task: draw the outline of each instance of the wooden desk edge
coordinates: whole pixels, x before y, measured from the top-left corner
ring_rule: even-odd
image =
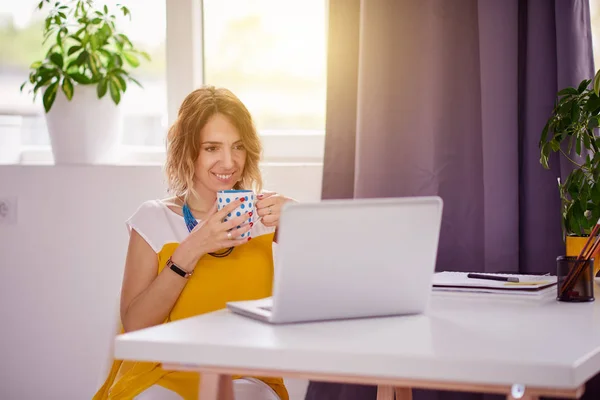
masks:
[[[391,398],[387,392],[396,388],[396,399],[411,399],[404,389],[423,389],[498,394],[502,394],[511,399],[512,385],[496,385],[432,381],[365,376],[358,376],[287,371],[280,371],[245,368],[213,367],[209,366],[197,366],[181,364],[163,364],[163,368],[167,370],[177,370],[194,371],[211,376],[230,376],[234,375],[249,376],[283,377],[316,381],[356,384],[378,385],[378,392],[384,392],[382,396],[378,395],[378,400]],[[585,384],[575,389],[566,389],[535,387],[526,386],[524,396],[520,399],[536,399],[541,396],[559,398],[579,399],[585,392]]]

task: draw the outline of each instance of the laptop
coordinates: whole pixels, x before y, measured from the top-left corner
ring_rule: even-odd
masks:
[[[287,203],[282,212],[279,228],[272,297],[258,300],[229,302],[226,307],[232,312],[269,323],[276,324],[415,314],[423,313],[428,305],[431,293],[439,240],[443,203],[439,196],[426,197],[326,200],[315,203]]]

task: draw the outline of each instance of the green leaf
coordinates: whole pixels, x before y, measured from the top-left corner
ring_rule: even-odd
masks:
[[[578,121],[579,121],[580,113],[580,108],[577,102],[573,102],[573,104],[571,112],[571,122],[574,123]]]
[[[150,56],[147,52],[142,51],[138,53],[141,54],[147,61],[151,61],[151,57]]]
[[[113,54],[115,55],[111,55],[110,60],[108,65],[110,69],[114,69],[117,70],[121,68],[122,68],[123,63],[122,58],[117,54]]]
[[[545,169],[549,169],[548,160],[550,150],[549,143],[550,142],[545,142],[547,143],[544,143],[541,150],[540,161],[540,162]],[[131,78],[130,78],[130,79],[134,80]]]
[[[98,84],[97,87],[97,92],[98,98],[101,98],[106,94],[107,90],[107,80],[105,79],[101,79]]]
[[[112,35],[112,31],[111,27],[107,24],[104,24],[100,30],[100,32],[103,36],[105,38],[104,40],[104,44]]]
[[[127,63],[133,67],[137,67],[140,65],[139,60],[133,53],[129,52],[124,52],[123,55]]]
[[[600,70],[598,70],[595,75],[594,79],[593,88],[595,94],[600,97]]]
[[[83,50],[85,51],[82,51],[74,62],[74,65],[82,66],[83,65],[86,63],[89,57],[89,52],[88,54],[87,50]]]
[[[93,53],[90,56],[89,61],[89,65],[93,75],[98,75],[102,64],[97,54]]]
[[[599,122],[598,117],[591,117],[589,121],[587,127],[587,128],[591,130],[600,126]]]
[[[69,56],[73,54],[82,49],[82,46],[78,45],[76,45],[69,48],[67,53]]]
[[[48,87],[44,93],[43,98],[43,103],[46,114],[50,110],[53,104],[56,97],[58,86],[58,82],[55,82],[48,86]]]
[[[555,140],[552,140],[549,142],[551,147],[554,152],[558,151],[560,148],[560,144],[559,142]]]
[[[578,140],[576,142],[576,154],[580,156],[581,154],[581,142],[582,141]]]
[[[557,111],[557,112],[561,117],[565,118],[571,114],[573,105],[572,101],[569,101],[562,104]]]
[[[91,35],[89,38],[92,50],[96,50],[99,46],[99,41],[97,36],[95,35]]]
[[[580,210],[574,211],[578,207],[578,203],[573,203],[569,208],[567,212],[567,216],[566,216],[568,224],[570,231],[576,234],[580,234],[581,233],[581,229],[578,220],[578,211]]]
[[[117,105],[119,104],[121,97],[118,86],[117,85],[113,79],[109,83],[110,93],[113,100]]]
[[[108,14],[109,11],[107,5],[104,5],[104,13],[107,14]]]
[[[98,24],[102,22],[103,20],[100,18],[95,18],[91,20],[91,23],[94,24]]]
[[[116,35],[116,37],[125,44],[126,44],[130,47],[134,47],[132,43],[128,37],[129,36],[127,36],[123,34],[120,34]]]
[[[34,88],[34,91],[36,91],[42,87],[48,84],[53,78],[57,76],[56,72],[51,71],[51,72],[41,75]]]
[[[590,79],[586,79],[581,82],[577,90],[577,91],[579,94],[583,93],[590,83],[591,81]]]
[[[72,81],[71,80],[68,76],[64,76],[62,83],[62,89],[65,95],[69,101],[72,99],[74,90]]]
[[[79,37],[82,33],[86,31],[86,27],[84,25],[84,27],[80,29],[76,32],[74,36],[77,37]],[[80,40],[81,42],[81,39]]]
[[[32,69],[38,69],[40,66],[41,68],[42,62],[40,61],[36,61],[31,64],[29,68]]]
[[[592,188],[591,192],[591,196],[592,200],[595,205],[600,205],[600,182],[597,182]],[[600,206],[599,209],[600,211]]]
[[[118,75],[111,75],[110,77],[111,81],[115,81],[114,82],[117,86],[117,87],[121,92],[125,92],[126,90],[126,83],[123,78]]]
[[[541,147],[547,140],[547,136],[550,122],[548,121],[545,125],[542,132],[538,147]]]
[[[90,83],[90,79],[86,76],[84,74],[78,73],[72,73],[68,75],[76,82],[82,84],[88,84]]]
[[[584,107],[583,107],[585,111],[593,112],[597,111],[600,107],[600,98],[594,94],[592,94],[584,105]]]
[[[578,93],[577,89],[576,89],[572,87],[568,87],[568,88],[563,89],[557,93],[558,96],[573,95],[577,95]]]
[[[585,148],[589,150],[591,149],[591,143],[589,135],[586,133],[584,133],[583,136],[583,140]]]
[[[49,57],[52,62],[60,68],[64,67],[63,66],[63,58],[61,54],[57,53],[53,53]]]
[[[128,79],[139,87],[142,88],[143,88],[143,87],[140,82],[139,82],[135,79],[130,76],[128,76]]]

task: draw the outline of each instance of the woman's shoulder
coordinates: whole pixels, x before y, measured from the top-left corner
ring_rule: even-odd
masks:
[[[146,240],[157,253],[165,243],[176,241],[176,237],[174,237],[172,226],[174,218],[181,218],[176,215],[175,212],[169,209],[165,200],[157,199],[143,201],[125,222],[129,231],[134,230]]]
[[[138,205],[134,212],[130,216],[129,220],[133,219],[137,219],[150,217],[150,218],[154,217],[158,214],[163,213],[166,206],[163,202],[163,200],[157,199],[150,199],[152,200],[147,200]]]

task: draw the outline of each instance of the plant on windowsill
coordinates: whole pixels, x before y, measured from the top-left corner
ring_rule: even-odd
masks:
[[[43,42],[48,48],[45,58],[31,64],[29,78],[21,87],[21,92],[28,84],[34,100],[41,92],[55,163],[100,163],[113,161],[121,130],[121,118],[119,105],[129,82],[141,86],[139,82],[130,75],[130,70],[139,67],[141,57],[150,60],[149,54],[137,49],[126,35],[119,31],[116,25],[116,16],[107,6],[95,8],[92,0],[41,0],[38,6],[39,11],[46,6],[50,7],[45,20]],[[116,7],[126,17],[131,18],[130,10],[121,4]]]
[[[539,143],[541,153],[540,162],[544,168],[549,169],[549,157],[551,152],[557,152],[575,166],[563,184],[558,178],[559,193],[561,200],[561,209],[563,238],[566,243],[566,256],[578,256],[594,226],[600,218],[600,137],[594,133],[600,125],[600,69],[593,79],[583,80],[577,88],[569,87],[558,91],[556,105],[543,129]],[[600,265],[599,254],[595,254],[594,276],[598,271]],[[573,156],[573,149],[578,157]]]

